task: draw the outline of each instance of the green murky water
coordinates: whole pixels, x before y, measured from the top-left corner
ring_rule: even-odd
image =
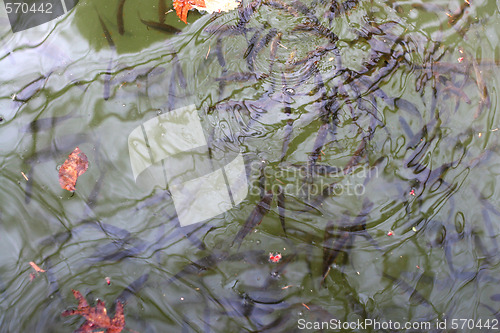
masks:
[[[499,10],[496,1],[386,2],[346,2],[337,6],[329,2],[285,3],[269,1],[259,6],[245,25],[237,11],[215,15],[190,13],[187,27],[169,12],[165,21],[183,31],[173,36],[146,27],[140,20],[158,21],[158,2],[127,0],[124,6],[124,35],[118,34],[117,2],[80,2],[68,15],[42,26],[13,34],[2,8],[0,40],[0,332],[71,332],[85,322],[80,316],[62,317],[60,313],[77,305],[70,289],[80,290],[93,306],[100,298],[110,307],[116,299],[125,301],[126,330],[134,332],[445,331],[492,331],[499,328],[498,300],[500,194],[495,190],[499,170],[498,117]],[[151,181],[134,181],[128,146],[128,134],[147,120],[194,103],[215,156],[229,146],[240,150],[245,162],[250,194],[238,206],[203,223],[180,227],[170,192]],[[58,168],[77,145],[88,156],[90,167],[79,179],[74,194],[59,188]],[[384,326],[342,329],[313,326],[315,322],[352,322],[377,321]],[[266,211],[261,223],[242,237],[238,233],[247,221],[257,223]],[[99,20],[100,16],[110,32],[115,48],[109,46]],[[282,254],[281,263],[269,262],[269,252]],[[403,328],[406,321],[419,325],[432,324],[431,328]],[[47,272],[33,276],[31,260]],[[261,191],[272,197],[271,203],[260,201]],[[447,328],[435,327],[446,320]]]

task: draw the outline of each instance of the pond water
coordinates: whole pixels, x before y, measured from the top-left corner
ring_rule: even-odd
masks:
[[[282,1],[244,2],[239,10],[213,15],[190,12],[187,26],[169,11],[164,22],[182,30],[178,33],[164,33],[144,23],[161,21],[162,1],[81,1],[67,15],[40,26],[12,34],[3,6],[0,12],[0,332],[72,332],[86,321],[80,316],[60,316],[63,311],[78,307],[71,289],[80,291],[93,307],[101,298],[112,315],[117,301],[125,302],[125,331],[137,332],[450,331],[490,331],[499,330],[500,272],[499,239],[500,195],[495,186],[500,169],[499,122],[496,112],[500,74],[499,7],[495,0],[463,1]],[[203,222],[181,227],[171,187],[162,176],[172,171],[167,160],[155,163],[135,180],[128,136],[145,122],[193,104],[215,163],[226,165],[224,154],[242,155],[248,194],[231,208]],[[76,146],[88,156],[89,168],[77,181],[75,193],[60,188],[58,170]],[[176,172],[190,176],[203,161],[193,157]],[[215,191],[208,193],[201,215],[210,208]],[[119,5],[123,4],[123,35],[119,30]],[[369,320],[382,326],[352,326]],[[36,273],[29,263],[33,262],[46,272]]]

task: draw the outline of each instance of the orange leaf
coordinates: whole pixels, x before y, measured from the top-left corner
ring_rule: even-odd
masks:
[[[205,1],[203,0],[174,0],[173,5],[177,15],[183,22],[187,24],[187,14],[189,10],[193,8],[193,5],[200,7],[206,7],[205,5]]]
[[[68,158],[60,168],[59,171],[59,182],[61,187],[69,191],[75,191],[75,187],[77,179],[80,176],[88,169],[88,161],[87,157],[77,146],[74,151],[70,154]]]
[[[79,315],[83,316],[86,320],[82,326],[76,332],[86,333],[95,332],[95,329],[107,329],[107,333],[120,333],[125,326],[125,320],[123,311],[124,311],[123,305],[120,301],[116,305],[116,309],[114,318],[110,320],[105,307],[105,303],[100,300],[97,301],[97,305],[94,307],[90,307],[85,299],[79,291],[72,290],[74,296],[79,302],[77,310],[66,310],[61,314],[62,316]]]

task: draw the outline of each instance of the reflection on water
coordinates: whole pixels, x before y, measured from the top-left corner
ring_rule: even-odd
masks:
[[[498,9],[495,1],[419,4],[409,1],[315,1],[308,2],[272,0],[245,2],[240,10],[214,16],[190,14],[192,22],[184,27],[171,12],[163,17],[158,2],[132,1],[107,3],[81,2],[66,18],[13,35],[1,19],[0,88],[0,161],[2,193],[0,215],[0,331],[68,332],[76,329],[84,322],[79,316],[61,317],[62,311],[77,306],[70,289],[79,290],[93,306],[98,297],[109,306],[117,301],[125,302],[126,328],[140,332],[187,331],[205,332],[250,331],[297,331],[305,322],[338,320],[348,322],[369,319],[380,322],[430,322],[437,332],[436,321],[457,319],[488,320],[492,328],[498,318],[498,219],[500,195],[495,191],[498,160],[497,85]],[[129,157],[128,135],[149,119],[194,103],[214,161],[222,158],[229,147],[239,147],[246,163],[250,194],[240,205],[206,222],[181,228],[169,190],[155,185],[159,182],[135,183]],[[56,171],[77,145],[89,158],[89,169],[78,181],[75,194],[60,189]],[[184,30],[177,34],[150,28],[156,20]],[[165,172],[166,163],[151,166],[151,175]],[[46,271],[36,275],[28,262],[32,261]],[[269,252],[283,255],[278,263],[269,261]]]

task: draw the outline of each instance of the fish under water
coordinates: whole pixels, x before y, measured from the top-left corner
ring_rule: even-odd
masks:
[[[98,15],[99,21],[101,26],[104,33],[105,38],[111,51],[112,51],[112,55],[110,58],[108,66],[107,71],[104,75],[104,89],[103,96],[104,100],[108,100],[110,97],[110,90],[111,72],[113,61],[114,54],[116,54],[116,46],[106,25],[99,14]]]
[[[117,13],[117,20],[118,30],[120,35],[123,35],[125,31],[124,26],[124,20],[123,13],[125,2],[127,0],[119,0],[118,8]]]
[[[165,23],[152,21],[146,20],[141,19],[141,22],[147,26],[158,31],[164,32],[170,34],[177,34],[181,32],[181,30],[175,27]]]
[[[215,268],[219,263],[227,261],[243,261],[251,263],[260,263],[268,260],[265,251],[261,250],[250,250],[248,251],[232,254],[226,251],[214,251],[206,256],[196,261],[186,265],[186,266],[164,282],[168,285],[188,275],[198,275],[205,271]]]
[[[271,203],[273,198],[273,194],[271,192],[267,192],[263,197],[254,209],[244,224],[234,238],[231,247],[236,243],[239,249],[243,240],[255,227],[261,223],[265,215],[269,212]]]
[[[34,133],[32,134],[38,133],[41,131],[45,131],[54,129],[56,125],[57,125],[69,119],[78,118],[76,115],[76,108],[67,114],[63,116],[58,116],[54,117],[44,118],[34,120],[25,126],[20,129],[20,132],[25,133]]]

